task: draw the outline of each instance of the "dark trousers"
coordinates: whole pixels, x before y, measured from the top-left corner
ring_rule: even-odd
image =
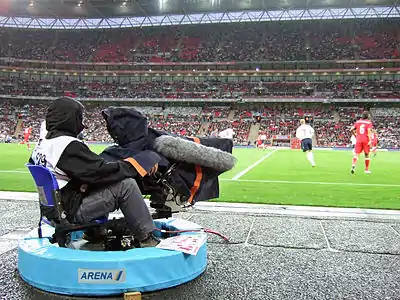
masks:
[[[112,212],[120,208],[134,234],[139,240],[146,238],[148,233],[152,232],[155,228],[151,215],[144,201],[139,188],[135,180],[131,178],[129,178],[122,181],[95,192],[84,198],[75,216],[75,220],[80,223],[86,223],[101,217],[106,216],[111,212]]]

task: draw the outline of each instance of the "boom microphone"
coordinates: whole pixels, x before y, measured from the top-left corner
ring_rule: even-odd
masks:
[[[167,158],[182,162],[184,162],[211,168],[218,171],[224,172],[233,168],[236,162],[236,158],[232,154],[212,147],[208,147],[182,138],[164,135],[156,138],[154,146],[156,151],[163,155]]]

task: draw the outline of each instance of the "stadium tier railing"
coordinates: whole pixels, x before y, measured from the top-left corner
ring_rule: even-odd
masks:
[[[135,62],[131,61],[125,62],[88,62],[52,60],[41,60],[23,59],[11,57],[0,57],[0,61],[6,63],[21,62],[39,64],[66,65],[74,65],[78,67],[87,66],[125,66],[129,65],[140,66],[176,66],[201,65],[208,66],[217,65],[221,66],[238,65],[243,63],[247,65],[254,63],[276,64],[293,63],[300,63],[304,64],[311,63],[318,65],[319,64],[333,63],[340,64],[360,64],[385,63],[400,63],[400,59],[386,59],[344,60],[319,60],[285,61],[270,61],[266,60],[262,61],[239,61],[193,62],[172,62],[168,61],[164,62]],[[295,72],[300,70],[285,70],[285,72]],[[278,70],[271,70],[268,72],[282,72]],[[318,69],[318,71],[328,71],[326,70],[322,70]]]
[[[76,97],[76,99],[80,101],[101,102],[165,102],[170,103],[172,100],[174,103],[185,102],[210,102],[233,103],[244,103],[248,102],[257,103],[263,103],[267,102],[274,103],[338,103],[352,103],[356,102],[363,103],[400,103],[400,99],[390,98],[382,98],[376,99],[372,98],[356,99],[347,99],[309,98],[305,97],[281,98],[269,98],[265,97],[255,98],[242,98],[238,99],[234,98],[186,98],[182,99],[176,98],[84,98]],[[53,101],[59,97],[30,96],[14,95],[0,95],[0,99],[11,100],[36,100]]]

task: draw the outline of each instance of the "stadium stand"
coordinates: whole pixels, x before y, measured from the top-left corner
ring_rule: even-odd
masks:
[[[382,148],[400,148],[400,108],[387,107],[385,108],[374,108],[370,110],[373,116],[373,120],[377,129],[380,142]]]
[[[205,134],[208,135],[215,130],[221,131],[228,128],[233,128],[236,134],[234,138],[235,144],[247,145],[249,141],[249,134],[251,126],[256,123],[254,116],[261,116],[259,134],[266,134],[268,139],[275,135],[294,135],[299,119],[305,116],[313,116],[315,129],[317,133],[317,145],[321,147],[350,147],[350,134],[349,130],[364,109],[363,107],[347,106],[338,106],[318,104],[313,106],[288,104],[275,104],[252,110],[240,109],[232,107],[194,107],[170,106],[166,107],[150,106],[134,106],[149,118],[149,126],[179,135],[190,136],[198,134],[203,121],[203,117],[208,116],[212,112],[216,118],[212,120]],[[46,104],[41,103],[18,105],[5,101],[1,104],[0,125],[0,132],[3,138],[8,134],[14,135],[18,118],[23,119],[23,127],[32,126],[32,141],[38,140],[40,123],[45,118]],[[400,107],[375,107],[371,109],[374,125],[377,129],[381,148],[400,148]],[[110,105],[92,103],[87,105],[85,115],[88,127],[85,131],[85,139],[89,141],[112,142],[107,132],[100,114],[102,109]],[[227,115],[231,110],[235,111],[233,120],[228,120]]]
[[[369,72],[347,76],[343,73],[324,77],[310,72],[305,75],[296,74],[294,79],[289,75],[246,75],[202,76],[165,74],[170,71],[190,71],[196,67],[190,64],[211,63],[216,69],[219,62],[232,62],[232,66],[218,69],[237,71],[235,63],[242,63],[243,69],[253,68],[253,62],[271,62],[268,66],[274,71],[285,70],[290,62],[310,62],[344,60],[391,59],[400,58],[400,28],[397,20],[380,20],[366,19],[361,22],[352,20],[330,21],[276,22],[186,26],[171,26],[155,28],[131,28],[127,29],[54,31],[50,30],[0,29],[0,56],[4,67],[20,68],[9,72],[3,71],[0,76],[0,95],[5,99],[12,99],[24,96],[37,97],[56,97],[64,95],[94,100],[85,103],[89,128],[85,131],[86,139],[92,141],[111,142],[100,115],[102,109],[110,105],[133,105],[148,117],[150,126],[180,135],[208,134],[231,127],[237,132],[233,140],[238,144],[248,144],[253,127],[256,134],[266,134],[269,139],[275,135],[293,135],[299,118],[313,115],[318,147],[349,146],[350,137],[349,129],[363,108],[357,103],[358,99],[388,100],[400,99],[400,82],[395,63],[386,62],[393,72]],[[22,127],[33,126],[32,139],[37,139],[40,122],[44,117],[46,103],[36,101],[32,102],[17,100],[1,102],[0,119],[0,132],[2,139],[7,135],[18,135],[18,121],[22,121]],[[399,147],[399,109],[388,104],[372,107],[373,120],[381,141],[380,147]],[[76,75],[31,75],[29,68],[48,69],[54,68],[63,72],[77,68],[81,71],[114,70],[124,72],[132,65],[140,71],[151,71],[155,62],[154,69],[163,74],[134,75],[135,79],[120,74],[88,77]],[[309,105],[305,103],[316,99],[345,99],[356,103],[351,106],[337,104],[321,104]],[[253,98],[262,103],[245,105],[210,103],[209,99],[240,101]],[[354,64],[328,64],[326,68],[356,69]],[[283,101],[302,98],[299,104],[268,103],[270,99]],[[69,62],[111,63],[100,68],[96,65],[68,65]],[[168,102],[158,102],[136,105],[144,99],[164,99]],[[12,59],[39,60],[43,62],[16,62]],[[187,105],[185,99],[199,99],[192,105]],[[366,63],[364,68],[377,68]],[[202,64],[203,71],[207,69],[208,64]],[[259,124],[255,120],[256,116],[261,118]],[[186,64],[169,64],[181,61]],[[124,63],[120,67],[114,63]]]
[[[109,82],[61,81],[29,80],[13,77],[0,78],[0,93],[4,95],[47,96],[72,95],[85,98],[158,98],[179,99],[196,98],[200,99],[207,98],[258,98],[279,97],[288,98],[299,97],[306,98],[351,99],[372,98],[376,99],[383,98],[387,99],[400,98],[400,81],[386,80],[333,81],[321,82],[255,82],[215,83],[211,84],[207,82],[191,83],[179,82],[147,81],[135,83]],[[312,91],[304,89],[312,87]]]
[[[241,144],[246,145],[248,141],[248,137],[250,129],[251,124],[251,120],[236,120],[232,121],[226,120],[222,120],[224,121],[216,121],[212,122],[212,123],[208,130],[207,135],[210,135],[212,131],[217,130],[218,130],[218,132],[222,131],[228,128],[232,128],[233,129],[235,133],[234,142],[237,144]]]
[[[57,34],[53,31],[18,30],[0,30],[0,36],[4,47],[0,47],[0,55],[23,59],[46,60],[56,60],[76,62],[157,62],[176,61],[199,62],[230,61],[260,61],[264,60],[275,61],[316,60],[396,58],[400,57],[398,46],[399,39],[397,20],[365,20],[361,23],[349,21],[334,21],[291,23],[232,24],[210,25],[194,26],[180,26],[167,28],[123,29],[102,31],[68,31]]]

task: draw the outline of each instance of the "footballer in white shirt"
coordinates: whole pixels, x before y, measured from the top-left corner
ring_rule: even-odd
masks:
[[[301,118],[300,123],[301,125],[297,128],[296,132],[296,136],[300,141],[301,139],[301,148],[305,153],[306,151],[306,156],[309,162],[311,163],[312,167],[315,167],[315,163],[313,154],[312,149],[312,137],[314,136],[315,132],[313,128],[308,124],[306,124],[305,120]]]
[[[39,142],[44,139],[45,139],[45,138],[47,134],[46,126],[46,122],[45,120],[41,122],[40,134],[39,141]]]
[[[228,128],[224,130],[219,133],[219,136],[220,138],[233,139],[233,138],[235,134],[234,130],[232,128]]]

